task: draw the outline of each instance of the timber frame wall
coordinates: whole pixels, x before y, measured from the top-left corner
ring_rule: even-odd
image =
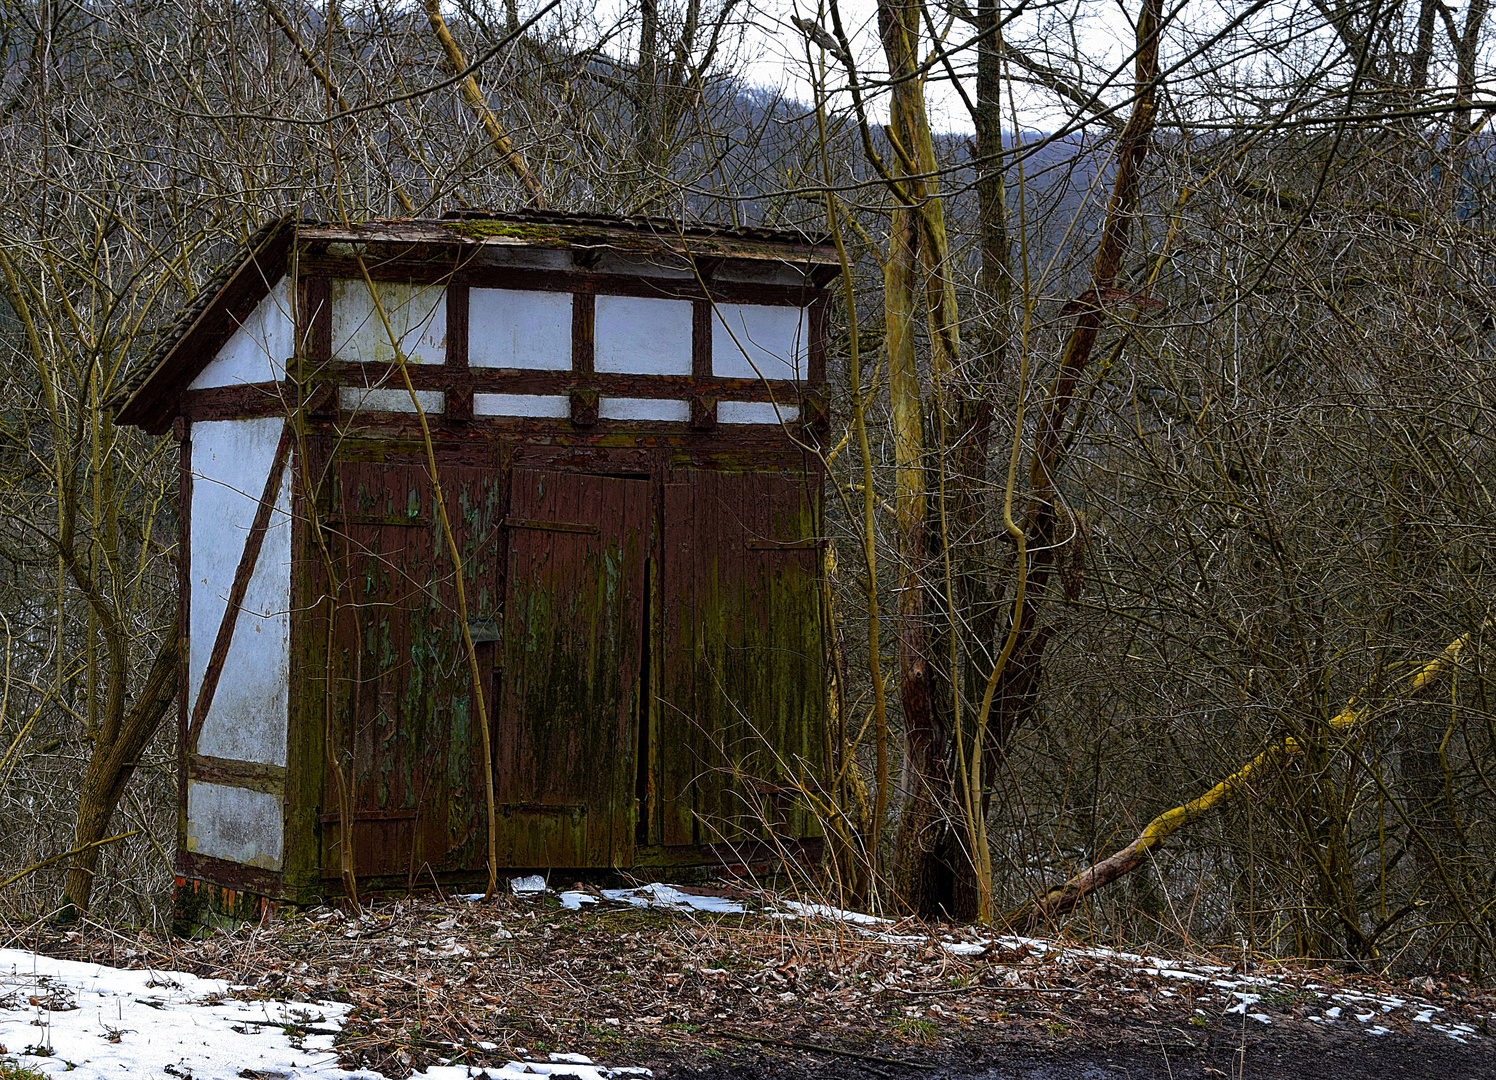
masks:
[[[572,268],[486,264],[515,250],[385,237],[353,239],[343,230],[297,225],[283,252],[253,258],[239,296],[230,287],[194,328],[196,361],[169,352],[133,408],[148,428],[169,420],[180,443],[182,626],[191,627],[195,432],[223,421],[284,420],[256,504],[195,698],[184,648],[179,723],[179,879],[264,897],[307,903],[338,888],[336,842],[343,811],[356,822],[354,866],[364,888],[406,888],[420,880],[455,884],[484,878],[481,750],[470,721],[461,747],[401,731],[387,761],[356,742],[359,702],[347,706],[348,746],[340,746],[336,683],[351,651],[364,655],[368,626],[345,627],[321,552],[341,549],[352,579],[358,544],[381,552],[393,528],[415,537],[397,557],[430,581],[408,595],[443,613],[440,539],[420,476],[428,475],[425,439],[396,369],[386,361],[353,359],[335,343],[335,294],[369,279],[400,290],[440,287],[446,331],[441,361],[406,365],[430,432],[447,508],[465,551],[470,629],[475,627],[497,759],[515,721],[537,740],[546,733],[504,680],[523,659],[505,652],[519,627],[503,598],[535,584],[512,581],[513,567],[554,553],[515,545],[517,533],[577,551],[567,571],[611,563],[627,546],[622,532],[598,562],[618,521],[639,550],[642,637],[610,658],[640,670],[639,725],[623,728],[614,783],[632,794],[598,825],[596,801],[525,799],[523,769],[496,778],[505,815],[506,870],[641,870],[751,863],[818,850],[820,827],[792,790],[823,769],[824,695],[819,587],[823,470],[814,446],[826,423],[824,250],[790,273],[737,262],[730,254],[677,258],[551,246],[544,261]],[[290,559],[284,765],[200,753],[199,740],[282,491],[287,493]],[[476,289],[570,296],[570,367],[561,371],[502,368],[470,364],[471,302]],[[677,300],[690,303],[689,373],[598,371],[596,358],[599,297]],[[260,865],[194,850],[188,797],[195,784],[279,800],[284,846]],[[722,305],[804,310],[807,349],[799,380],[721,375]],[[292,302],[295,349],[274,379],[193,387],[202,369],[283,283]],[[764,716],[768,754],[703,764],[711,749],[694,743],[695,767],[666,759],[693,738],[671,718],[686,712]],[[442,754],[471,763],[467,772],[449,767],[439,790],[415,785],[396,809],[379,806],[378,776]],[[400,684],[401,701],[436,701],[436,717],[461,718],[464,675],[445,689]],[[543,498],[570,499],[573,519],[595,502],[608,520],[550,521],[515,513]],[[338,806],[328,756],[328,735],[348,759],[349,784],[367,789]],[[765,653],[797,653],[794,659],[732,669],[749,638]],[[590,688],[625,717],[627,687]],[[532,399],[543,400],[549,416],[494,415]],[[432,670],[451,668],[450,638],[429,647]],[[760,821],[727,821],[746,797]],[[576,533],[599,536],[596,550],[577,547]],[[726,604],[721,626],[701,614]],[[433,799],[455,808],[438,821]],[[409,645],[397,628],[383,644]],[[366,610],[396,604],[381,593]],[[712,770],[747,775],[711,781]],[[412,510],[389,502],[404,491]],[[788,711],[765,687],[792,699]]]

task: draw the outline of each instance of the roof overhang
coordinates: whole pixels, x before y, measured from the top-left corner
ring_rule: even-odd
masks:
[[[248,239],[234,258],[220,267],[141,361],[145,377],[127,395],[116,416],[117,423],[141,427],[154,435],[166,432],[179,410],[181,393],[222,348],[284,274],[299,223],[292,217],[282,217],[267,223]]]
[[[840,269],[836,250],[826,239],[788,231],[686,225],[666,219],[601,217],[534,212],[506,215],[463,211],[438,220],[382,220],[346,226],[281,217],[265,224],[206,283],[196,298],[161,336],[139,365],[140,381],[123,391],[117,422],[164,434],[180,411],[181,394],[230,339],[287,270],[290,254],[296,245],[313,250],[347,246],[356,250],[397,248],[457,251],[459,265],[469,257],[518,247],[560,249],[691,266],[706,283],[727,265],[753,273],[794,266],[812,288],[821,289]]]

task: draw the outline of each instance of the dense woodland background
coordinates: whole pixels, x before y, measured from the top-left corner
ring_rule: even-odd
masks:
[[[836,232],[848,255],[832,340],[828,511],[834,776],[812,793],[834,839],[827,865],[803,871],[835,900],[1160,944],[1246,944],[1268,953],[1492,974],[1496,945],[1496,708],[1492,698],[1496,278],[1488,0],[1286,0],[1280,3],[1035,2],[884,0],[869,33],[833,7],[753,7],[753,0],[640,0],[605,9],[460,0],[455,7],[286,0],[0,0],[0,486],[0,599],[6,663],[0,714],[0,878],[6,918],[88,905],[91,917],[168,926],[175,810],[174,723],[159,723],[175,636],[176,446],[112,425],[114,398],[153,338],[239,241],[273,213],[345,220],[528,206]],[[750,24],[798,58],[811,90],[797,101],[750,82]],[[970,116],[932,132],[922,104],[936,91]],[[1215,795],[1131,845],[1149,821],[1235,775]]]

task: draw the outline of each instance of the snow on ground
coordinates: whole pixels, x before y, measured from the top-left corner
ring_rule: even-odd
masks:
[[[660,907],[730,914],[743,913],[746,909],[739,903],[722,897],[698,893],[668,885],[655,883],[632,889],[601,889],[603,897],[611,900],[625,902],[638,907]]]
[[[794,915],[812,918],[820,918],[866,926],[886,924],[891,925],[894,920],[857,912],[850,911],[823,904],[792,901],[781,901],[782,906]],[[913,940],[926,941],[921,937]]]
[[[332,1045],[352,1007],[329,1002],[244,999],[245,988],[177,972],[131,970],[53,959],[26,951],[0,949],[0,1062],[13,1061],[48,1076],[70,1071],[79,1080],[105,1080],[136,1076],[182,1080],[317,1080],[382,1080],[378,1073],[341,1070]],[[1243,962],[1234,967],[1200,959],[1169,958],[1023,936],[983,934],[974,929],[933,934],[920,925],[765,894],[759,908],[769,918],[834,921],[879,944],[920,948],[935,946],[954,956],[978,957],[988,953],[1020,954],[1028,960],[1007,970],[1006,984],[1061,994],[1053,979],[1078,965],[1105,965],[1219,994],[1226,999],[1224,1014],[1269,1025],[1284,1017],[1288,1002],[1301,1017],[1323,1027],[1338,1026],[1373,1036],[1388,1034],[1394,1021],[1407,1030],[1433,1030],[1464,1044],[1482,1039],[1476,1028],[1405,988],[1399,994],[1364,983],[1356,988],[1325,986]],[[746,904],[705,890],[657,883],[626,889],[552,891],[539,875],[510,881],[512,894],[531,902],[552,898],[573,911],[606,902],[685,913],[744,914]],[[602,1067],[579,1055],[552,1054],[549,1061],[512,1061],[486,1071],[495,1080],[530,1078],[596,1080],[649,1075],[648,1070]],[[415,1076],[428,1080],[467,1080],[479,1070],[459,1065],[436,1065]]]
[[[0,1062],[10,1060],[47,1076],[68,1073],[71,1080],[115,1080],[120,1077],[174,1077],[180,1080],[303,1080],[382,1080],[378,1073],[341,1070],[332,1043],[351,1007],[334,1003],[236,999],[228,983],[177,972],[130,970],[49,958],[29,951],[0,949]],[[646,1069],[600,1067],[581,1055],[551,1054],[549,1062],[512,1062],[486,1071],[495,1080],[548,1077],[558,1080],[600,1080],[651,1075]],[[431,1080],[464,1080],[478,1072],[463,1066],[435,1066],[418,1076]]]
[[[990,951],[1025,951],[1063,968],[1084,959],[1133,968],[1141,975],[1189,982],[1223,991],[1233,1003],[1225,1011],[1266,1024],[1274,1023],[1270,1014],[1252,1007],[1266,998],[1296,996],[1320,1010],[1305,1019],[1326,1026],[1352,1020],[1365,1034],[1382,1035],[1390,1029],[1370,1022],[1402,1010],[1408,1014],[1396,1018],[1426,1025],[1463,1044],[1478,1034],[1470,1024],[1442,1022],[1436,1017],[1445,1010],[1426,1001],[1411,1001],[1389,994],[1377,995],[1310,984],[1294,985],[1279,976],[1246,974],[1246,964],[1235,968],[1207,961],[1160,957],[1101,947],[1088,947],[1017,935],[969,935],[960,941],[947,934],[942,941],[926,933],[899,933],[905,927],[890,919],[823,904],[766,896],[762,914],[775,919],[816,919],[848,924],[877,943],[922,947],[934,943],[954,956],[979,956]],[[601,899],[635,906],[726,913],[744,912],[743,905],[723,897],[706,896],[704,890],[653,883],[634,889],[601,889]],[[557,896],[562,906],[575,911],[601,902],[598,896],[579,890],[568,890]],[[532,898],[549,892],[543,878],[516,878],[509,884],[517,896]]]
[[[639,887],[599,890],[603,899],[642,908],[654,907],[675,910],[692,910],[722,914],[744,913],[747,909],[738,902],[700,890],[660,883],[651,883]],[[541,875],[510,879],[510,889],[516,897],[528,899],[553,893]],[[559,892],[557,898],[563,907],[570,910],[579,910],[585,905],[600,903],[599,896],[578,889]],[[481,899],[481,895],[474,895],[467,899]]]

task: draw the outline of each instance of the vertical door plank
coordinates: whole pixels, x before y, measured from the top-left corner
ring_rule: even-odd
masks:
[[[697,554],[700,544],[697,523],[695,474],[686,474],[692,479],[664,484],[662,560],[659,593],[661,600],[662,684],[659,697],[659,793],[662,809],[662,843],[669,847],[696,843],[695,803],[699,766],[705,744],[698,721],[694,680],[697,649]]]
[[[647,481],[518,468],[511,475],[507,574],[503,624],[503,668],[496,778],[501,811],[501,857],[507,866],[536,867],[627,866],[632,860],[633,741],[641,665],[650,487]]]
[[[662,744],[662,773],[670,778],[692,775],[700,843],[729,842],[764,836],[766,830],[797,837],[820,835],[820,829],[795,793],[799,782],[818,783],[824,774],[823,733],[826,690],[820,648],[819,567],[811,499],[803,478],[773,473],[732,474],[704,470],[678,476],[679,485],[694,488],[694,517],[688,526],[667,518],[667,549],[678,541],[669,530],[691,538],[697,585],[688,599],[667,581],[675,606],[694,601],[694,719],[704,736],[699,745],[669,739]],[[672,630],[679,641],[687,632]]]

